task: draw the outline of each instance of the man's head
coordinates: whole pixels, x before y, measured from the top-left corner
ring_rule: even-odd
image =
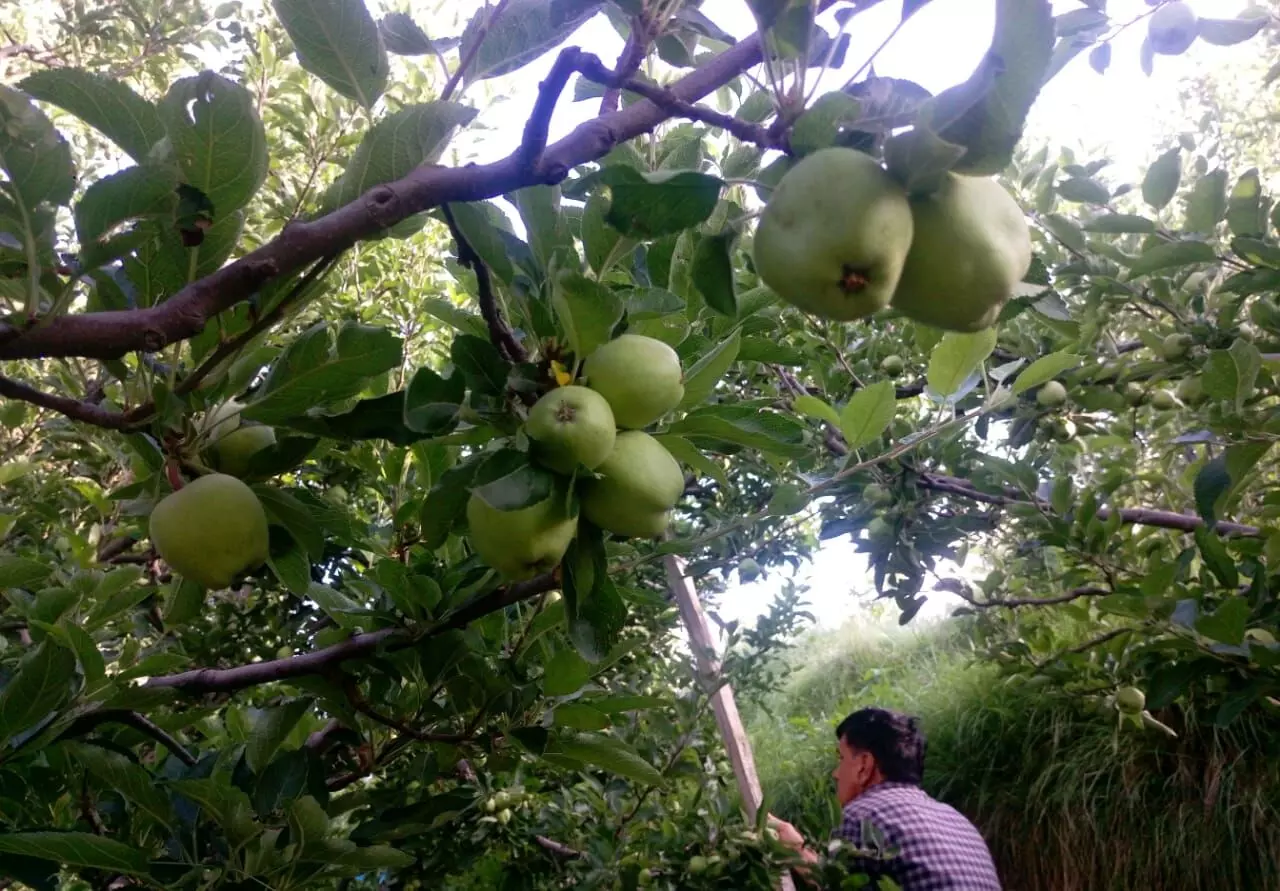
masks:
[[[877,708],[864,708],[851,714],[839,724],[836,731],[840,759],[832,775],[836,782],[838,799],[843,807],[869,788],[882,782],[898,782],[919,785],[923,777],[926,742],[917,718]]]

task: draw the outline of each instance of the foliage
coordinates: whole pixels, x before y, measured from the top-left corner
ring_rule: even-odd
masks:
[[[751,2],[760,33],[736,43],[691,3],[502,0],[479,10],[457,34],[431,34],[404,12],[375,21],[362,1],[194,4],[136,0],[123,13],[67,1],[40,34],[30,9],[4,12],[22,42],[2,58],[14,85],[0,87],[0,487],[0,870],[34,889],[72,880],[185,888],[418,887],[769,887],[786,858],[741,812],[717,756],[707,699],[727,679],[754,696],[771,683],[767,660],[804,618],[793,590],[755,630],[735,630],[722,677],[700,675],[678,646],[660,564],[678,554],[708,594],[734,566],[798,563],[821,539],[853,534],[871,558],[877,590],[909,621],[925,601],[925,583],[974,552],[990,569],[979,586],[941,580],[972,603],[974,645],[1009,672],[1089,696],[1136,684],[1154,714],[1185,707],[1221,726],[1258,719],[1280,694],[1274,515],[1278,222],[1258,176],[1172,146],[1137,185],[1108,181],[1105,161],[1019,146],[1023,121],[1044,78],[1121,27],[1092,4],[1051,19],[1049,2],[998,0],[993,52],[968,81],[934,97],[910,82],[871,77],[820,92],[864,3]],[[793,160],[833,144],[867,151],[914,192],[947,174],[1004,174],[1035,225],[1037,263],[993,329],[943,334],[887,310],[853,326],[803,316],[762,286],[748,258],[757,210]],[[516,583],[502,580],[469,546],[464,512],[474,489],[502,512],[541,502],[554,487],[528,458],[527,408],[553,387],[574,381],[593,348],[626,331],[671,344],[684,367],[684,400],[651,429],[687,475],[667,539],[611,539],[585,520],[559,568]],[[268,562],[217,591],[172,574],[147,541],[147,518],[159,500],[209,469],[213,414],[237,400],[242,422],[275,430],[243,470],[271,525]],[[556,55],[510,156],[488,164],[452,163],[457,133],[475,125],[477,86],[543,56],[600,13],[628,40],[615,69],[573,45]],[[572,78],[575,99],[600,99],[600,116],[548,145],[548,121]],[[1197,40],[1249,40],[1266,22],[1201,22]],[[1067,405],[1045,408],[1036,393],[1054,379],[1068,388]]]

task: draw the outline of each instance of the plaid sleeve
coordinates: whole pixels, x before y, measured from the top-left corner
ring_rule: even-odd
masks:
[[[840,826],[833,834],[830,854],[843,866],[847,866],[850,872],[866,874],[873,877],[887,875],[890,871],[890,864],[900,853],[893,841],[871,816],[854,808],[847,808]]]

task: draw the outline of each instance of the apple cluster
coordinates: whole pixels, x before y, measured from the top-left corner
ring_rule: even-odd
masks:
[[[511,579],[528,578],[556,567],[577,533],[579,515],[563,492],[575,488],[582,516],[600,528],[622,537],[659,538],[670,524],[671,513],[684,489],[684,477],[678,462],[658,440],[642,430],[678,406],[684,395],[683,373],[678,355],[668,344],[644,335],[624,334],[594,349],[583,365],[584,383],[559,386],[542,396],[530,410],[524,426],[533,460],[566,482],[541,502],[508,511],[487,502],[478,491],[472,493],[466,509],[471,547],[484,562]]]

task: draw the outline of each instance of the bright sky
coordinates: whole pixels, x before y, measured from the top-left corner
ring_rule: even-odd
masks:
[[[1089,67],[1084,53],[1074,60],[1044,89],[1028,124],[1028,140],[1073,148],[1088,158],[1107,156],[1114,161],[1110,176],[1136,181],[1152,157],[1166,147],[1157,141],[1171,132],[1192,128],[1196,122],[1179,117],[1178,83],[1204,65],[1224,65],[1237,50],[1198,44],[1184,57],[1157,57],[1154,77],[1148,79],[1140,69],[1139,54],[1146,23],[1128,29],[1114,41],[1111,69],[1101,77]],[[987,50],[994,23],[994,0],[934,0],[914,17],[875,59],[876,74],[911,79],[935,93],[967,78]],[[825,543],[812,562],[794,574],[795,581],[809,586],[807,597],[820,626],[832,628],[861,612],[875,588],[865,557],[845,538]],[[538,84],[555,58],[551,53],[517,73],[491,82],[494,95],[502,97],[479,121],[494,128],[475,149],[477,160],[491,160],[506,154],[516,142]],[[857,16],[852,43],[842,74],[832,71],[823,78],[823,90],[838,88],[873,53],[897,23],[902,4],[888,0]],[[779,569],[748,585],[732,584],[715,609],[722,619],[753,623],[780,591],[791,570]],[[566,43],[590,49],[611,65],[623,42],[602,16],[584,26]],[[707,0],[700,9],[713,21],[739,38],[755,30],[745,0]],[[553,140],[594,115],[598,102],[561,103],[551,126]],[[1248,5],[1231,0],[1191,0],[1198,13],[1230,18]],[[1112,0],[1107,6],[1114,22],[1127,22],[1148,10],[1144,0]],[[916,621],[940,617],[961,602],[951,594],[934,593]],[[1083,7],[1077,0],[1054,0],[1055,14]],[[972,557],[962,574],[981,578],[987,571]],[[836,30],[830,13],[823,18],[830,31]]]

